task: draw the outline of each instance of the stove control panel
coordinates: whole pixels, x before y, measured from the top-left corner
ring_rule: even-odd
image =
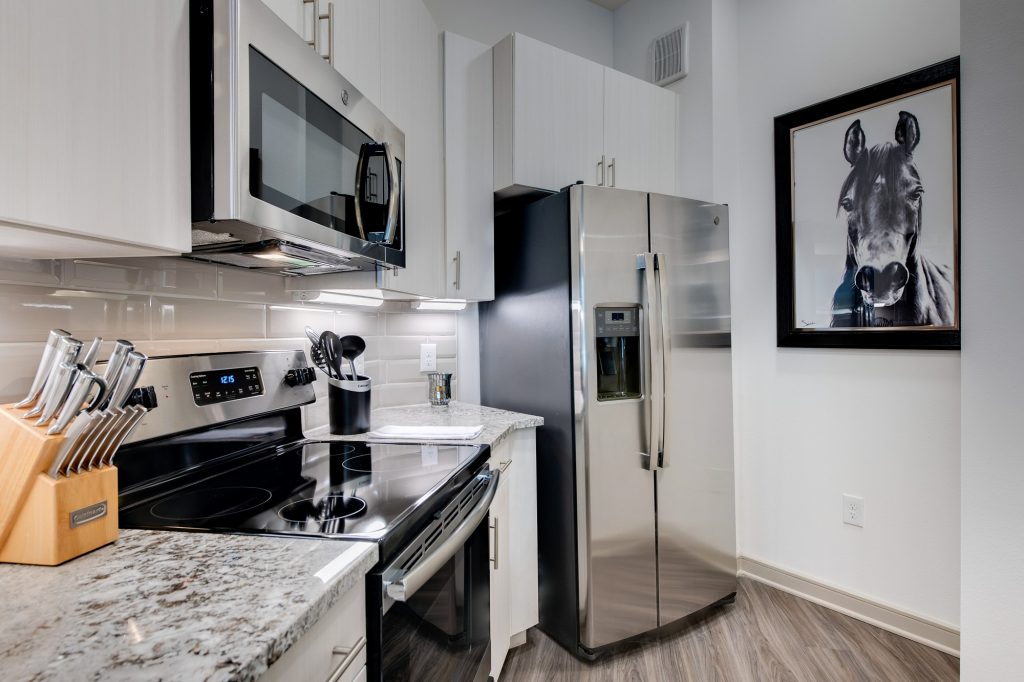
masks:
[[[258,367],[243,368],[194,372],[189,375],[194,401],[197,406],[202,406],[261,395],[263,394],[263,384],[261,375]]]

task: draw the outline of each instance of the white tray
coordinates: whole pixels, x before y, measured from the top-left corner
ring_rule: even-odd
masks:
[[[387,425],[378,428],[368,433],[366,438],[381,440],[408,440],[417,441],[424,440],[428,441],[449,440],[470,440],[479,436],[483,430],[483,425],[469,426],[409,426]]]

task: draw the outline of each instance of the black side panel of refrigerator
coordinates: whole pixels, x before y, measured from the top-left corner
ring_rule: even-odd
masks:
[[[483,405],[543,416],[545,424],[537,430],[537,474],[539,565],[539,616],[541,629],[575,654],[579,643],[576,505],[571,308],[570,208],[568,192],[564,191],[497,216],[495,228],[495,301],[479,304],[481,395]]]

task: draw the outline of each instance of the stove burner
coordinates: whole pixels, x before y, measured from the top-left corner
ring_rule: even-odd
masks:
[[[363,513],[367,506],[365,500],[354,496],[328,495],[320,499],[308,498],[287,504],[278,510],[278,515],[284,520],[297,523],[334,521],[351,517]]]
[[[351,445],[346,445],[341,447],[341,451],[335,451],[338,444],[335,441],[330,444],[330,456],[333,457],[341,456],[345,456],[356,450],[356,447]]]
[[[366,473],[377,473],[387,471],[395,471],[403,469],[418,468],[422,466],[421,460],[418,453],[411,455],[407,454],[384,457],[378,457],[375,462],[370,454],[364,454],[351,457],[343,461],[343,468],[353,472]]]
[[[157,518],[173,521],[192,521],[227,516],[247,511],[265,504],[272,498],[272,493],[268,490],[258,487],[243,487],[239,486],[192,490],[158,502],[150,509],[150,513]]]

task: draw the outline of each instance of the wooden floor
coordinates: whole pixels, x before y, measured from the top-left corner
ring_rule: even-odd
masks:
[[[741,579],[736,603],[676,634],[656,642],[642,644],[609,658],[590,664],[578,661],[536,628],[529,631],[527,643],[509,652],[501,678],[502,682],[634,681],[757,682],[782,681],[806,682],[839,681],[942,681],[959,679],[959,659],[751,580]]]

